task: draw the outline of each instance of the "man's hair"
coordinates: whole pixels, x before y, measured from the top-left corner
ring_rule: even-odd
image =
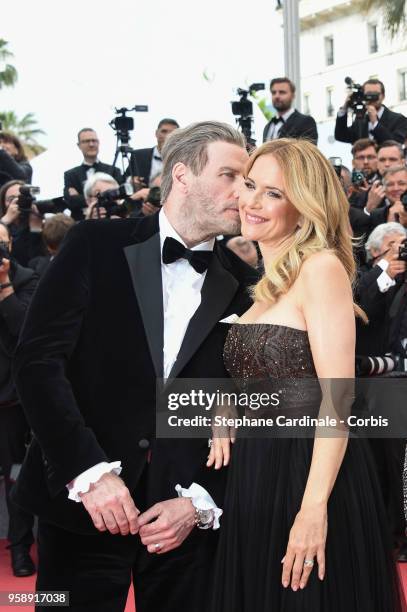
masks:
[[[18,137],[14,133],[5,131],[0,133],[0,142],[10,143],[14,145],[17,149],[17,153],[13,158],[18,162],[27,161],[27,157],[24,151],[23,145]]]
[[[161,185],[161,200],[163,204],[166,201],[171,191],[173,182],[172,176],[173,168],[178,163],[182,163],[190,169],[198,177],[208,162],[208,155],[207,148],[210,143],[217,142],[224,142],[236,145],[240,147],[245,147],[245,141],[243,135],[228,124],[214,121],[207,121],[192,124],[184,128],[178,129],[172,132],[167,139],[162,150],[163,167]]]
[[[110,175],[106,173],[100,172],[96,172],[90,176],[86,181],[84,185],[84,195],[85,199],[91,197],[93,188],[98,181],[102,181],[107,182],[111,184],[113,188],[119,187],[118,182]]]
[[[407,230],[400,223],[392,222],[388,222],[379,225],[371,232],[365,245],[366,255],[368,261],[374,258],[371,252],[372,249],[380,251],[382,246],[383,239],[387,236],[391,234],[397,233],[401,235],[407,236]]]
[[[383,83],[383,82],[378,79],[372,78],[373,79],[369,79],[363,83],[363,89],[367,84],[376,85],[380,85],[381,89],[381,93],[382,93],[384,97],[385,93],[385,87]]]
[[[378,151],[378,147],[375,141],[372,140],[368,138],[362,138],[355,141],[355,142],[352,147],[351,151],[353,158],[354,158],[357,153],[365,150],[370,147],[374,147],[374,148],[376,152]]]
[[[399,172],[407,172],[407,167],[405,166],[395,166],[386,170],[383,175],[384,186],[389,176],[393,175]]]
[[[379,152],[381,149],[391,147],[396,147],[399,151],[402,158],[404,155],[404,149],[402,144],[397,141],[393,140],[386,140],[381,143],[378,147],[377,151]]]
[[[80,141],[80,137],[82,133],[91,131],[92,132],[96,133],[94,129],[89,127],[85,127],[80,130],[77,135],[78,141],[78,145]]]
[[[157,130],[159,130],[162,126],[166,124],[174,126],[175,128],[179,128],[179,125],[177,121],[173,119],[169,118],[163,118],[165,119],[161,119],[157,127]]]
[[[289,85],[290,89],[293,94],[296,92],[296,87],[294,83],[287,77],[279,77],[271,80],[270,85],[270,91],[275,84],[283,83],[287,83]]]
[[[75,223],[72,218],[62,213],[59,213],[46,220],[43,227],[42,235],[45,245],[53,250],[57,250],[61,244],[65,236],[69,230]]]

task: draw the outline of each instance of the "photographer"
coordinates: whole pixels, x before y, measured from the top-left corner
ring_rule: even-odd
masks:
[[[29,262],[28,266],[36,272],[39,277],[43,275],[49,264],[57,253],[68,231],[75,225],[75,221],[70,217],[62,213],[58,213],[49,218],[44,222],[42,234],[44,244],[47,251],[47,255],[39,256],[34,258]]]
[[[396,141],[392,140],[387,140],[378,145],[377,156],[377,162],[378,172],[381,177],[383,177],[386,171],[392,167],[405,165],[403,145]]]
[[[32,202],[32,198],[21,195],[20,188],[25,186],[25,182],[18,180],[7,182],[0,190],[0,220],[9,227],[13,239],[12,256],[20,265],[27,266],[30,259],[46,253],[42,241],[42,219],[36,207]]]
[[[305,138],[317,145],[318,139],[318,133],[315,120],[311,116],[302,114],[294,108],[294,104],[296,88],[294,83],[289,79],[285,77],[271,79],[270,90],[272,98],[272,104],[278,114],[270,121],[266,125],[263,132],[263,142],[283,137],[298,138]]]
[[[90,128],[84,128],[79,131],[77,145],[83,156],[83,160],[82,164],[68,170],[64,174],[64,199],[72,214],[72,218],[77,221],[84,219],[84,210],[86,206],[84,195],[84,185],[91,176],[96,173],[102,173],[110,175],[118,183],[122,183],[122,176],[119,169],[108,164],[103,163],[98,159],[99,149],[99,140],[95,131]]]
[[[86,203],[88,207],[85,211],[85,220],[96,219],[110,218],[114,219],[127,217],[129,214],[129,210],[132,206],[132,201],[128,194],[133,192],[131,186],[127,184],[119,185],[117,181],[109,175],[101,172],[98,172],[89,177],[84,186],[84,195]]]
[[[9,496],[12,485],[11,474],[12,465],[22,463],[29,431],[12,379],[11,370],[11,361],[25,314],[37,284],[37,278],[34,272],[17,264],[10,255],[12,240],[9,228],[0,222],[0,464],[4,472],[9,519],[8,537],[10,548],[13,573],[17,576],[28,576],[36,571],[29,553],[33,540],[33,516],[17,508],[11,501]]]
[[[15,179],[21,180],[27,183],[31,183],[32,177],[32,168],[27,159],[21,141],[14,134],[6,132],[0,132],[0,187],[9,181]]]
[[[387,140],[394,140],[403,144],[407,135],[407,118],[403,115],[389,110],[383,103],[385,96],[385,88],[383,83],[377,79],[369,79],[362,86],[361,98],[363,98],[361,103],[363,116],[359,117],[355,117],[351,126],[347,127],[347,117],[355,92],[350,92],[346,98],[344,105],[339,110],[336,121],[335,130],[335,139],[342,142],[352,143],[361,138],[368,138],[373,139],[379,144]]]

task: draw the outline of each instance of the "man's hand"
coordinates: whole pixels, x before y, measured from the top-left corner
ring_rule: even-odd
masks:
[[[375,124],[378,120],[378,115],[377,110],[373,105],[369,105],[366,107],[370,123]]]
[[[406,262],[398,260],[399,259],[394,258],[390,262],[388,267],[386,271],[389,276],[394,280],[394,278],[399,274],[403,274],[406,270]]]
[[[385,196],[385,190],[383,186],[380,181],[375,181],[371,187],[367,200],[366,209],[370,212],[378,207],[381,202]]]
[[[86,220],[95,219],[102,219],[106,218],[106,209],[103,207],[99,207],[97,206],[97,202],[93,202],[95,203],[90,204],[85,211],[84,215]]]
[[[18,204],[15,202],[13,202],[8,206],[6,214],[1,218],[1,221],[6,224],[9,225],[16,221],[18,218],[20,214],[20,210]]]
[[[191,532],[195,525],[195,509],[190,498],[174,498],[156,504],[139,516],[140,535],[142,543],[147,547],[148,552],[160,554],[179,547]]]
[[[30,214],[29,219],[29,226],[31,231],[41,231],[42,229],[43,223],[43,219],[39,212],[37,207],[33,204],[32,207],[32,214]]]
[[[404,207],[401,201],[397,201],[389,208],[388,213],[388,217],[387,221],[389,222],[392,221],[401,222],[400,219],[404,212]]]
[[[9,274],[10,266],[10,260],[4,258],[2,259],[2,263],[0,266],[0,284],[4,284],[10,282]]]
[[[69,187],[68,190],[69,195],[72,196],[78,196],[79,194],[79,192],[73,187]]]
[[[106,473],[95,483],[91,485],[90,490],[86,493],[79,493],[84,506],[90,515],[95,526],[100,531],[108,531],[113,534],[127,535],[130,533],[133,535],[137,534],[139,529],[138,516],[140,512],[136,507],[130,494],[122,479],[113,473]]]

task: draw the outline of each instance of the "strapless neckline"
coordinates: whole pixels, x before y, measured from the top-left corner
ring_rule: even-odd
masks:
[[[292,330],[298,332],[307,334],[309,330],[304,330],[290,326],[281,324],[270,323],[266,322],[251,322],[253,323],[246,322],[240,323],[236,322],[231,325],[240,326],[267,326]]]

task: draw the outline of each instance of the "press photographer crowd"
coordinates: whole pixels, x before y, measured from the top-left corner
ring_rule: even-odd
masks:
[[[30,300],[38,283],[56,256],[65,236],[75,224],[100,219],[138,218],[156,214],[162,205],[161,191],[162,149],[167,137],[180,126],[174,118],[164,118],[159,121],[151,147],[134,150],[128,145],[133,124],[127,109],[119,109],[112,125],[117,137],[115,160],[112,165],[99,160],[99,138],[94,128],[82,127],[77,133],[77,145],[83,158],[78,166],[66,170],[61,180],[61,193],[51,200],[43,200],[20,140],[11,133],[0,131],[0,464],[5,486],[9,518],[8,538],[14,576],[27,576],[36,572],[30,549],[34,541],[34,517],[16,507],[10,499],[10,492],[30,438],[30,433],[12,378],[13,354]],[[352,168],[345,167],[337,156],[330,159],[349,201],[349,229],[354,237],[354,252],[359,267],[354,299],[368,316],[369,323],[357,321],[356,371],[359,376],[385,376],[402,377],[407,371],[407,181],[407,118],[385,107],[385,85],[376,78],[359,85],[347,78],[349,94],[337,114],[334,134],[337,141],[350,144],[352,156]],[[406,441],[402,439],[376,439],[372,445],[389,520],[393,531],[395,550],[399,561],[407,562],[403,491],[403,473]],[[264,127],[263,141],[285,138],[307,139],[318,144],[317,124],[313,118],[295,109],[295,85],[286,77],[271,79],[270,88],[275,115]],[[254,147],[251,131],[253,108],[247,94],[261,88],[263,84],[255,84],[247,91],[239,89],[240,101],[233,103],[233,112],[250,148]],[[263,264],[257,245],[241,236],[219,236],[218,241],[256,269]],[[127,160],[124,175],[115,164],[120,159]],[[136,107],[131,111],[145,111],[147,107]]]

